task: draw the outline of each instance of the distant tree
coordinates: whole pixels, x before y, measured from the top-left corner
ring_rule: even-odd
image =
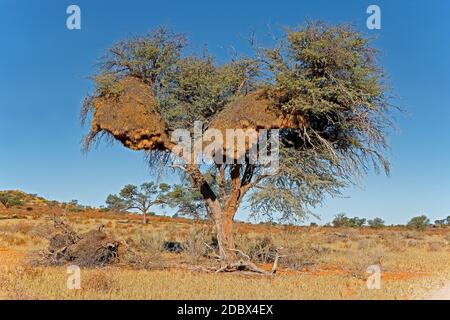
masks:
[[[102,212],[109,212],[111,209],[109,207],[101,206],[100,205],[99,211]]]
[[[106,203],[109,209],[120,211],[134,209],[140,211],[143,215],[143,223],[147,224],[147,216],[151,207],[157,204],[163,204],[162,198],[164,197],[164,193],[168,191],[168,184],[160,184],[159,187],[152,182],[148,183],[144,183],[139,187],[132,185],[127,185],[120,191],[119,195],[109,195],[106,200]]]
[[[200,192],[196,189],[189,185],[183,184],[177,184],[172,187],[170,191],[165,194],[164,198],[164,202],[172,208],[177,208],[177,216],[191,216],[197,219],[202,218],[206,216],[206,208],[203,199]]]
[[[434,224],[437,226],[442,227],[446,226],[450,226],[450,216],[446,217],[445,219],[441,219],[435,220]]]
[[[202,194],[196,187],[192,179],[188,177],[183,179],[181,183],[168,187],[162,198],[165,204],[172,208],[177,208],[176,216],[189,216],[198,219],[204,218],[208,216],[208,208],[205,204]],[[215,184],[214,177],[211,175],[205,174],[205,178],[213,187]]]
[[[446,225],[449,225],[450,227],[450,216],[447,216],[447,218],[445,220]]]
[[[366,219],[364,218],[354,217],[349,219],[350,227],[357,227],[355,228],[363,227],[366,223]]]
[[[435,220],[434,225],[437,227],[443,227],[447,225],[446,220],[447,219],[442,219],[438,220]]]
[[[423,230],[427,228],[430,224],[430,220],[425,215],[421,215],[421,216],[414,217],[407,223],[407,227],[412,229]]]
[[[340,213],[335,216],[331,223],[334,227],[344,227],[348,225],[348,222],[349,218],[344,213]]]
[[[120,196],[112,194],[109,194],[105,202],[108,210],[117,211],[124,211],[128,209],[128,205]]]
[[[364,218],[353,217],[351,218],[348,217],[343,213],[336,215],[331,224],[335,227],[339,227],[356,228],[364,226],[366,222],[366,219]]]
[[[369,227],[372,228],[376,229],[385,227],[385,221],[382,219],[377,217],[377,218],[372,219],[367,221]]]

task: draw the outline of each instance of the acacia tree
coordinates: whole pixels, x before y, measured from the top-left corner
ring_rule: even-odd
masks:
[[[195,219],[200,219],[205,217],[207,210],[201,194],[197,189],[192,187],[191,181],[187,181],[182,184],[174,184],[170,191],[165,194],[164,198],[164,202],[172,208],[177,208],[177,215],[189,216]]]
[[[412,218],[407,224],[408,229],[409,228],[421,230],[425,230],[430,224],[430,221],[428,217],[424,215],[420,215],[422,216],[417,216]]]
[[[208,215],[215,225],[221,259],[229,265],[238,259],[234,244],[233,219],[243,201],[247,201],[253,212],[285,219],[304,216],[328,194],[337,195],[341,188],[372,167],[388,172],[389,164],[383,155],[386,148],[386,132],[390,125],[389,106],[383,72],[376,62],[376,52],[365,37],[350,27],[341,25],[331,26],[321,23],[309,23],[296,29],[287,30],[284,39],[273,49],[258,49],[254,58],[235,58],[221,66],[207,53],[200,55],[184,55],[185,37],[160,28],[149,35],[120,42],[110,49],[94,79],[96,90],[86,98],[83,109],[83,117],[92,112],[91,129],[85,140],[87,148],[103,134],[119,141],[132,150],[144,150],[153,169],[171,168],[178,171],[195,186],[203,198]],[[193,128],[195,121],[203,121],[206,127],[220,130],[241,128],[264,129],[279,129],[279,170],[269,175],[265,164],[251,162],[248,151],[241,157],[244,161],[224,164],[216,162],[212,165],[188,162],[174,165],[176,143],[170,139],[170,134],[177,128]]]
[[[143,223],[147,224],[147,215],[152,206],[163,203],[164,192],[168,192],[169,186],[161,183],[159,187],[152,182],[144,183],[139,187],[132,185],[127,185],[120,191],[119,195],[115,195],[111,194],[107,197],[106,202],[108,208],[120,211],[134,209],[139,210],[143,216]]]

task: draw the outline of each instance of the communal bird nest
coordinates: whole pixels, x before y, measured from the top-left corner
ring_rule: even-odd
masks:
[[[92,99],[91,106],[93,113],[90,132],[85,139],[88,147],[97,136],[106,133],[122,143],[126,147],[133,150],[158,150],[163,151],[172,149],[174,145],[170,139],[170,129],[162,115],[157,100],[153,94],[151,86],[142,80],[131,76],[129,76],[117,81],[116,85],[119,89],[113,92],[100,94]],[[296,129],[303,128],[305,122],[303,116],[284,113],[274,107],[274,102],[269,96],[266,89],[259,89],[238,97],[214,117],[207,126],[208,130],[215,129],[222,133],[223,153],[234,158],[238,158],[245,154],[257,140],[250,141],[246,139],[243,150],[228,150],[229,146],[235,145],[233,141],[227,148],[227,130],[244,130],[247,135],[251,129],[259,137],[260,130],[281,129],[287,128]],[[205,148],[207,141],[200,141]]]
[[[153,94],[150,86],[139,79],[134,77],[128,77],[121,79],[118,83],[120,89],[118,93],[103,94],[94,98],[92,102],[93,116],[91,127],[91,131],[86,138],[87,145],[100,133],[107,133],[111,135],[126,147],[135,150],[165,150],[167,141],[169,141],[167,131],[167,127],[161,115],[157,101]]]
[[[217,129],[225,132],[226,129],[253,129],[257,131],[263,129],[281,129],[288,128],[297,129],[301,128],[304,123],[303,117],[296,115],[287,115],[277,110],[273,106],[273,102],[268,95],[267,90],[263,89],[259,89],[246,95],[241,96],[225,107],[210,123],[209,128],[213,129]]]
[[[219,130],[222,135],[225,154],[237,158],[241,156],[257,142],[256,138],[260,135],[260,130],[283,129],[299,129],[304,127],[305,121],[303,116],[296,114],[286,114],[274,107],[274,102],[269,96],[266,89],[259,89],[248,94],[238,97],[213,118],[208,127],[209,130]],[[243,130],[246,137],[244,150],[234,150],[234,154],[226,148],[227,130]],[[234,141],[227,144],[230,146],[236,146]],[[254,135],[250,135],[253,131]]]

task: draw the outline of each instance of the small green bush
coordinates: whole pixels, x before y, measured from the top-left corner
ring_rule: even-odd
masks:
[[[430,224],[430,220],[424,215],[423,215],[412,218],[407,224],[407,227],[411,229],[421,230],[425,230]]]

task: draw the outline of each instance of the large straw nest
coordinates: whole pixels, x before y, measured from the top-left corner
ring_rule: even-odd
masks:
[[[134,77],[126,77],[120,81],[120,92],[116,94],[109,94],[95,98],[93,102],[93,117],[92,121],[91,132],[88,136],[88,140],[93,139],[100,133],[108,133],[118,140],[126,147],[135,150],[165,150],[167,141],[169,141],[168,134],[168,130],[164,120],[162,119],[158,104],[151,90],[150,86],[146,84],[139,79]]]

